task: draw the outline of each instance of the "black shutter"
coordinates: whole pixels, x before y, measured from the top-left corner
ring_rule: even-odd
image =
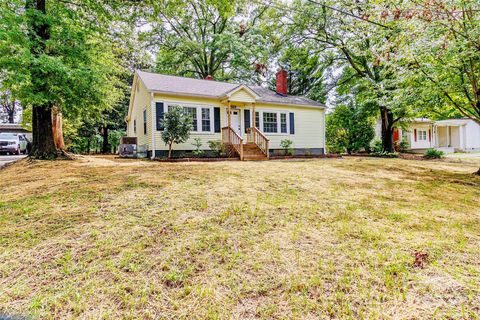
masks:
[[[220,108],[218,107],[214,107],[214,131],[217,133],[221,132],[220,112]]]
[[[294,113],[289,113],[290,123],[290,134],[295,134],[295,126],[294,117]]]
[[[156,102],[156,125],[157,131],[163,130],[164,129],[163,126],[162,121],[164,117],[164,104],[161,102]]]
[[[247,133],[247,129],[249,129],[251,127],[250,110],[246,109],[244,111],[244,121],[245,129],[245,133]]]

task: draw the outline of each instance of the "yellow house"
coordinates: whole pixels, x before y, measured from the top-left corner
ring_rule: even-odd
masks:
[[[165,75],[141,71],[135,72],[127,118],[127,136],[136,137],[138,148],[146,150],[150,158],[166,156],[168,148],[161,138],[163,116],[171,107],[180,107],[192,116],[193,128],[188,142],[174,146],[174,153],[179,154],[188,154],[195,149],[193,143],[195,138],[200,138],[203,145],[199,148],[209,152],[209,141],[221,140],[233,150],[240,159],[268,159],[271,155],[284,154],[280,145],[281,141],[287,139],[293,142],[294,155],[321,155],[325,153],[325,106],[319,103],[304,97],[286,95],[287,75],[282,69],[277,75],[277,93],[262,87]]]

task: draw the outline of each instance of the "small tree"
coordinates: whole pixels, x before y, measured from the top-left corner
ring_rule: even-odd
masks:
[[[184,113],[182,109],[178,107],[174,107],[169,109],[169,111],[164,114],[164,120],[163,118],[162,123],[164,130],[161,135],[162,139],[169,148],[168,157],[171,158],[172,154],[172,147],[174,143],[176,144],[183,143],[189,138],[192,127],[192,120],[190,116]]]

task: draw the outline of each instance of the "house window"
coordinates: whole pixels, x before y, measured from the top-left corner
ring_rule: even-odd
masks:
[[[193,107],[183,107],[183,110],[185,114],[190,116],[192,120],[192,131],[197,131],[198,129],[197,110],[197,108]]]
[[[212,133],[213,126],[212,125],[213,111],[213,107],[198,106],[192,105],[173,104],[169,104],[166,108],[167,113],[170,108],[182,108],[183,112],[191,117],[192,121],[192,132],[199,132]]]
[[[145,109],[143,112],[143,127],[144,135],[148,134],[147,133],[147,112]]]
[[[133,124],[133,129],[135,135],[137,131],[136,128],[136,119],[134,119]]]
[[[427,139],[427,131],[423,130],[419,130],[417,133],[418,139],[418,141],[426,141]]]
[[[281,133],[287,133],[287,115],[285,113],[281,113],[280,115],[280,119]]]
[[[278,128],[277,113],[268,112],[264,112],[263,115],[263,131],[266,133],[276,133],[278,132]]]
[[[271,111],[266,112],[260,111],[255,113],[255,119],[256,127],[266,133],[288,134],[291,124],[289,120],[288,113],[283,112]]]
[[[207,132],[211,131],[210,108],[203,108],[201,109],[202,121],[202,131]]]

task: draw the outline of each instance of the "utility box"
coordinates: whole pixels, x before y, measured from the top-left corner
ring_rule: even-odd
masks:
[[[136,158],[137,156],[137,138],[135,137],[122,137],[120,141],[120,144],[118,150],[120,158],[121,157],[125,157]]]

